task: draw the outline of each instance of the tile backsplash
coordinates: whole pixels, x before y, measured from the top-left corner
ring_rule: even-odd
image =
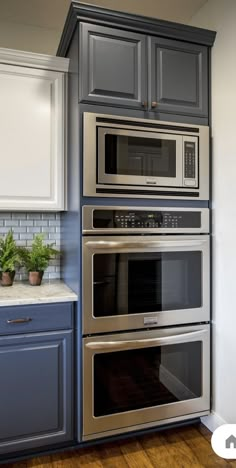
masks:
[[[5,235],[11,228],[13,231],[15,240],[18,245],[23,246],[31,246],[35,234],[40,233],[44,233],[46,243],[50,243],[55,242],[55,248],[59,250],[60,248],[60,213],[18,212],[0,212],[0,236]],[[59,256],[51,261],[50,264],[44,275],[44,279],[60,279],[60,258]],[[22,268],[16,273],[16,280],[24,280],[28,278],[25,270]]]

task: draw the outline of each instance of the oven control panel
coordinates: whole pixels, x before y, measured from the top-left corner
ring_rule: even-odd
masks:
[[[147,229],[172,229],[195,228],[201,228],[201,210],[197,211],[157,211],[155,210],[151,211],[129,210],[111,210],[95,209],[93,212],[93,228],[102,229],[141,229],[145,231]]]

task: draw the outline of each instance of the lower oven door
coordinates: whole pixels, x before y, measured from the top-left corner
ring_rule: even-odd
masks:
[[[129,333],[83,338],[83,440],[92,439],[149,427],[208,414],[210,406],[210,348],[209,325],[182,327],[143,332]]]
[[[157,327],[172,326],[182,324],[208,322],[210,318],[209,295],[209,235],[174,236],[97,236],[87,236],[83,238],[83,334],[101,333]]]

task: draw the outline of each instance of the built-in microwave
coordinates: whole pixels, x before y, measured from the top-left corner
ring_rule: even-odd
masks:
[[[209,127],[204,126],[174,123],[154,120],[138,119],[90,113],[84,113],[83,169],[83,196],[98,196],[156,198],[180,198],[205,200],[209,199]]]

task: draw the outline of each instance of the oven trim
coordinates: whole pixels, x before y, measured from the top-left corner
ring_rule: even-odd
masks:
[[[208,410],[199,412],[193,413],[186,415],[176,417],[166,418],[163,420],[156,421],[148,423],[135,425],[136,426],[129,426],[126,431],[122,428],[120,429],[116,429],[103,432],[86,435],[82,435],[82,441],[86,441],[109,437],[117,435],[124,433],[124,432],[129,433],[133,431],[139,431],[160,426],[165,426],[167,425],[190,420],[210,415],[210,407]]]
[[[199,325],[148,331],[131,333],[108,335],[96,337],[88,337],[83,339],[83,441],[87,438],[102,437],[106,433],[107,435],[113,433],[119,428],[119,432],[126,432],[141,426],[146,428],[150,424],[154,426],[165,422],[170,419],[180,417],[191,417],[195,414],[209,411],[210,407],[210,326],[208,325]],[[153,341],[162,339],[166,346],[180,342],[187,343],[197,341],[202,341],[202,393],[201,397],[142,409],[128,411],[111,415],[96,417],[93,416],[93,357],[98,352],[96,348],[96,343],[111,343],[111,348],[121,341],[132,341],[146,340],[147,338]],[[140,349],[139,344],[135,345],[128,344],[128,349]],[[113,352],[104,349],[99,352]],[[95,349],[90,346],[93,344]],[[147,343],[146,347],[150,347]]]
[[[130,236],[126,238],[122,236],[117,236],[97,237],[87,236],[82,239],[83,256],[82,260],[83,290],[82,294],[83,310],[82,324],[83,330],[83,334],[101,333],[125,330],[170,326],[187,323],[209,322],[210,318],[210,275],[209,252],[209,236],[205,235],[183,236],[162,236]],[[141,253],[157,251],[163,252],[174,251],[192,251],[200,249],[202,252],[202,306],[198,308],[173,310],[138,314],[122,315],[95,318],[93,315],[93,255],[97,253],[132,253],[136,252]],[[144,318],[149,318],[145,325]]]

